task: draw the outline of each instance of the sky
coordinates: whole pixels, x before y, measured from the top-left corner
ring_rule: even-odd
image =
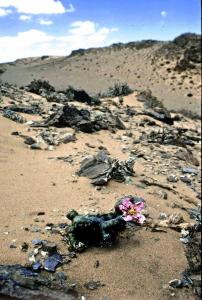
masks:
[[[200,0],[69,0],[0,0],[0,62],[7,62],[26,57],[48,55],[69,55],[71,51],[80,48],[101,47],[109,45],[113,43],[134,41],[147,39],[166,40],[171,40],[181,34],[186,32],[201,33],[201,13]]]

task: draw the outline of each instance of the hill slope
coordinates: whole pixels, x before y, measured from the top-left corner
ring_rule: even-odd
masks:
[[[20,86],[24,86],[34,79],[43,79],[47,80],[58,89],[66,89],[70,84],[77,88],[82,88],[91,93],[96,93],[105,91],[108,87],[114,85],[115,82],[127,82],[134,89],[140,90],[151,89],[154,95],[164,102],[165,106],[170,109],[179,110],[185,108],[196,113],[200,113],[200,93],[201,89],[200,68],[201,57],[200,56],[201,40],[199,35],[191,34],[183,34],[171,42],[148,41],[114,44],[108,47],[102,48],[84,50],[82,49],[73,51],[71,55],[66,57],[53,57],[45,56],[38,58],[30,58],[18,60],[14,62],[0,65],[0,79]]]

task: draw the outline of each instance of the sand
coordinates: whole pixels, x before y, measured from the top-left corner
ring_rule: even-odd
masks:
[[[83,157],[88,154],[95,154],[100,145],[106,146],[112,156],[125,160],[129,154],[121,152],[121,143],[119,139],[111,138],[124,134],[120,131],[113,135],[107,131],[93,134],[78,133],[76,142],[59,146],[55,151],[43,151],[31,150],[25,145],[20,137],[11,135],[13,131],[19,131],[23,133],[28,133],[26,124],[18,124],[0,116],[0,197],[1,201],[0,264],[14,264],[18,263],[25,264],[27,260],[27,253],[20,252],[20,245],[24,242],[30,243],[35,238],[42,238],[57,242],[59,249],[62,253],[67,253],[67,246],[58,235],[51,235],[44,228],[46,223],[52,223],[67,222],[65,215],[68,210],[73,208],[82,213],[97,212],[107,212],[112,208],[116,200],[123,195],[132,194],[143,197],[146,201],[149,214],[152,219],[157,219],[161,211],[168,214],[179,212],[183,214],[185,221],[190,221],[188,215],[178,208],[171,208],[174,202],[191,208],[195,202],[195,193],[183,183],[178,183],[178,194],[185,195],[192,203],[185,202],[185,198],[168,191],[168,200],[163,200],[158,194],[160,189],[156,187],[151,187],[144,189],[135,185],[128,185],[111,181],[106,188],[100,191],[96,190],[90,183],[89,179],[75,177],[75,172],[79,169],[79,165]],[[183,244],[179,240],[179,233],[170,229],[166,229],[166,233],[162,232],[152,232],[145,227],[129,232],[126,235],[122,235],[114,246],[110,249],[104,249],[92,248],[81,254],[69,264],[61,267],[71,279],[77,281],[77,290],[88,299],[97,300],[101,299],[105,296],[112,300],[136,300],[140,299],[145,300],[175,299],[194,299],[191,289],[175,290],[170,290],[164,287],[171,279],[178,278],[187,265]],[[154,178],[151,168],[146,168],[141,160],[135,164],[135,173],[134,181],[138,183],[143,173]],[[83,286],[89,280],[99,280],[104,285],[96,291],[87,291]],[[50,159],[50,157],[64,156],[69,154],[73,155],[74,165]],[[125,98],[125,104],[139,106],[134,94]],[[159,175],[155,178],[165,183],[165,176]],[[35,227],[41,228],[41,232],[32,232]],[[94,144],[95,148],[89,148],[86,143]],[[193,121],[189,121],[188,126],[195,126]],[[16,245],[15,249],[9,248],[12,243]],[[95,269],[95,264],[98,259],[99,267]],[[36,216],[40,212],[45,212],[43,216]],[[29,227],[29,231],[24,230]]]
[[[0,75],[1,80],[16,84],[20,87],[30,83],[34,79],[41,79],[50,81],[51,84],[58,89],[65,89],[70,85],[76,88],[81,88],[92,94],[106,91],[111,86],[117,82],[126,83],[134,89],[139,90],[151,89],[153,95],[163,102],[168,109],[177,110],[189,110],[200,115],[201,113],[201,82],[200,65],[198,69],[190,70],[179,73],[173,70],[176,63],[177,58],[167,59],[163,57],[156,58],[156,51],[163,45],[160,43],[148,48],[144,48],[139,50],[135,49],[126,48],[115,50],[108,48],[104,50],[97,49],[94,51],[85,52],[84,55],[78,55],[70,57],[50,57],[46,59],[36,58],[30,58],[17,61],[11,64],[6,64],[6,71]],[[168,68],[172,69],[171,73],[167,71]],[[192,98],[187,95],[192,93]]]

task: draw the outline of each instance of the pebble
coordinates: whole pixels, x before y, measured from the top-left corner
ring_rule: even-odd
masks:
[[[180,175],[180,179],[182,182],[190,184],[191,183],[191,179],[187,176],[186,175],[182,175],[181,177]]]
[[[182,173],[187,174],[192,174],[197,175],[198,173],[199,172],[195,169],[191,168],[185,168],[187,167],[183,168],[182,169]]]
[[[169,284],[171,287],[176,288],[180,288],[182,284],[181,280],[177,279],[174,279],[170,281]]]
[[[96,260],[95,264],[94,262],[94,267],[97,268],[101,265],[100,264],[99,260]]]
[[[168,195],[167,192],[163,191],[161,191],[160,194],[162,198],[162,199],[167,200],[168,199]]]
[[[21,251],[23,252],[27,252],[27,251],[29,247],[28,243],[25,242],[24,241],[20,247]]]
[[[98,289],[101,285],[100,281],[90,281],[84,284],[84,286],[89,290],[93,290]]]
[[[166,220],[167,218],[167,214],[165,213],[160,213],[159,216],[159,220]]]
[[[167,177],[167,181],[172,182],[177,182],[178,181],[178,177],[176,175],[172,174]]]
[[[30,147],[32,150],[42,150],[41,146],[37,143],[32,144]]]

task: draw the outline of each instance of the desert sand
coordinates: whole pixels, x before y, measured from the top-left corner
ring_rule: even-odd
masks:
[[[61,253],[68,253],[68,247],[59,234],[50,234],[45,228],[47,223],[61,223],[69,222],[64,215],[72,208],[83,214],[109,212],[120,197],[130,194],[145,198],[146,204],[146,220],[152,225],[159,224],[159,213],[164,213],[169,216],[180,212],[184,223],[194,223],[184,208],[197,208],[199,201],[197,194],[190,186],[180,180],[168,183],[167,176],[174,173],[179,179],[183,167],[189,167],[200,170],[200,143],[196,142],[194,147],[188,146],[198,164],[188,161],[180,160],[176,155],[177,151],[183,152],[184,147],[151,143],[145,140],[136,143],[141,134],[170,126],[156,120],[154,125],[146,125],[154,118],[139,115],[124,117],[125,130],[118,130],[114,133],[104,130],[91,134],[76,131],[76,141],[54,147],[53,151],[45,150],[31,150],[19,135],[12,135],[16,132],[33,137],[42,129],[30,127],[28,123],[20,124],[6,118],[0,113],[0,197],[1,201],[0,242],[1,264],[26,264],[28,260],[27,254],[19,250],[22,243],[26,241],[31,249],[31,241],[37,238],[46,239],[56,243]],[[196,299],[191,288],[173,289],[168,287],[169,280],[180,278],[180,273],[187,268],[188,264],[185,254],[185,246],[180,240],[180,233],[168,227],[156,232],[148,225],[144,225],[134,230],[128,230],[120,236],[112,248],[91,248],[80,254],[68,264],[63,265],[58,269],[65,272],[75,283],[80,299],[99,300],[103,299],[118,300],[143,300]],[[165,59],[159,60],[155,63],[156,72],[151,62],[152,55],[161,45],[157,44],[152,47],[140,50],[128,49],[115,50],[90,51],[81,56],[39,59],[25,59],[6,66],[6,70],[1,76],[1,80],[20,85],[26,85],[34,78],[48,79],[57,89],[64,89],[70,84],[77,88],[82,87],[93,94],[105,90],[117,81],[126,82],[134,89],[143,90],[150,88],[155,96],[168,108],[174,110],[186,109],[198,114],[200,109],[200,74],[195,71],[172,75],[167,75]],[[135,173],[131,183],[122,183],[111,181],[99,190],[90,183],[90,179],[76,175],[82,161],[87,155],[94,154],[104,145],[111,156],[123,160],[128,158],[131,152],[139,153],[134,166]],[[137,100],[137,91],[124,98],[122,107],[118,98],[102,100],[111,110],[131,108],[142,112],[143,104]],[[200,134],[200,120],[191,119],[179,114],[181,118],[171,128],[181,127]],[[93,291],[87,290],[83,285],[90,280],[99,281],[104,285]],[[142,178],[148,178],[169,187],[169,190],[155,185],[147,186],[142,185]],[[16,103],[12,98],[1,96],[1,107]],[[198,192],[200,188],[200,177],[190,175]],[[26,97],[34,100],[47,102],[41,97],[26,92]],[[21,114],[29,121],[42,120],[39,116]],[[70,162],[55,160],[62,156],[70,156]],[[74,102],[79,107],[88,107],[86,105]],[[193,93],[193,97],[187,97],[188,92]],[[69,132],[73,132],[72,128],[64,128]],[[161,197],[166,191],[167,199]],[[100,266],[95,267],[97,260]],[[6,299],[3,295],[0,299]],[[170,61],[169,65],[175,64]]]

